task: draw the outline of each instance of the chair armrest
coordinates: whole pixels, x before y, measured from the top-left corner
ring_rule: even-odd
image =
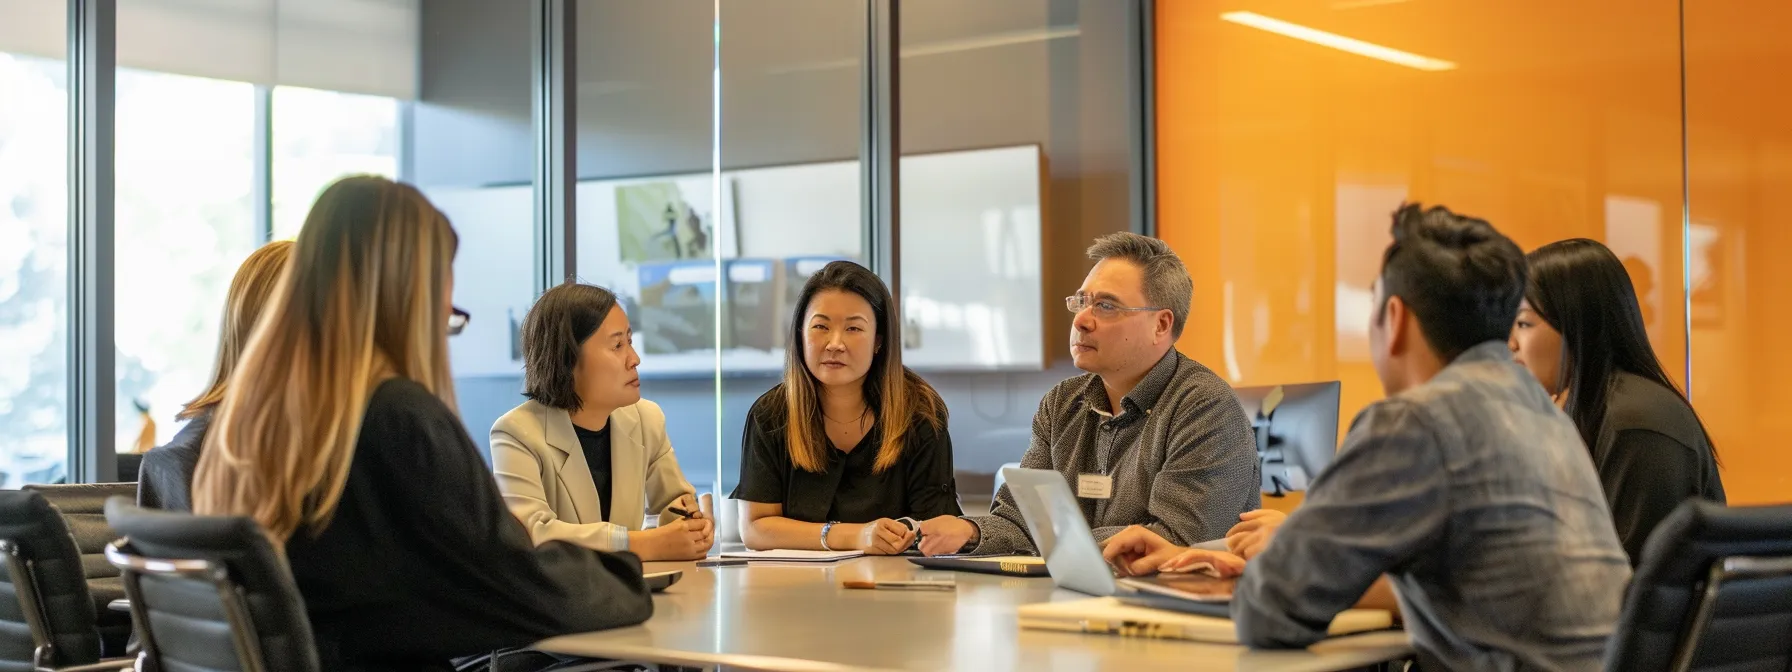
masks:
[[[105,659],[97,663],[66,667],[56,668],[54,672],[115,672],[123,670],[134,670],[137,659],[136,657],[117,658]]]

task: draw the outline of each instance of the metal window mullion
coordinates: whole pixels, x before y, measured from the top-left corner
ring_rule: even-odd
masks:
[[[115,276],[114,175],[116,0],[68,0],[69,169],[68,372],[67,424],[69,481],[74,482],[103,482],[116,480]]]
[[[866,0],[865,45],[862,68],[861,111],[861,193],[864,258],[872,270],[884,279],[900,309],[901,295],[899,176],[900,128],[900,41],[899,0]]]
[[[272,196],[272,115],[272,86],[256,85],[255,97],[253,150],[254,154],[252,195],[255,223],[255,243],[258,248],[274,239],[274,229]]]
[[[1148,236],[1157,236],[1157,193],[1155,118],[1155,0],[1131,0],[1128,18],[1132,44],[1128,45],[1129,116],[1129,186],[1132,216],[1130,228],[1133,232]]]
[[[537,294],[572,278],[576,272],[576,150],[576,90],[574,42],[574,0],[535,0],[532,4],[532,128],[534,135],[534,233]]]

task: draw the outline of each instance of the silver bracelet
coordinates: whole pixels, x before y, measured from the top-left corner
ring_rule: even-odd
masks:
[[[822,525],[820,536],[820,544],[823,550],[831,552],[834,550],[828,544],[828,535],[832,527],[837,521],[829,521]]]

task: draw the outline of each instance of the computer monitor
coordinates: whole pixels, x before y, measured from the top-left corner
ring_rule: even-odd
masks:
[[[1283,496],[1289,491],[1305,491],[1311,479],[1327,467],[1336,453],[1337,445],[1341,385],[1339,381],[1242,388],[1235,389],[1235,395],[1253,426],[1261,468],[1261,491],[1272,496]]]

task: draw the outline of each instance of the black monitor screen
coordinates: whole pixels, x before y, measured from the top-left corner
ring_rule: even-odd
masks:
[[[1305,491],[1310,481],[1329,465],[1336,452],[1339,421],[1340,381],[1240,388],[1234,392],[1253,426],[1262,467],[1262,491],[1276,496],[1288,491]],[[1263,413],[1266,406],[1271,407],[1268,414]]]

